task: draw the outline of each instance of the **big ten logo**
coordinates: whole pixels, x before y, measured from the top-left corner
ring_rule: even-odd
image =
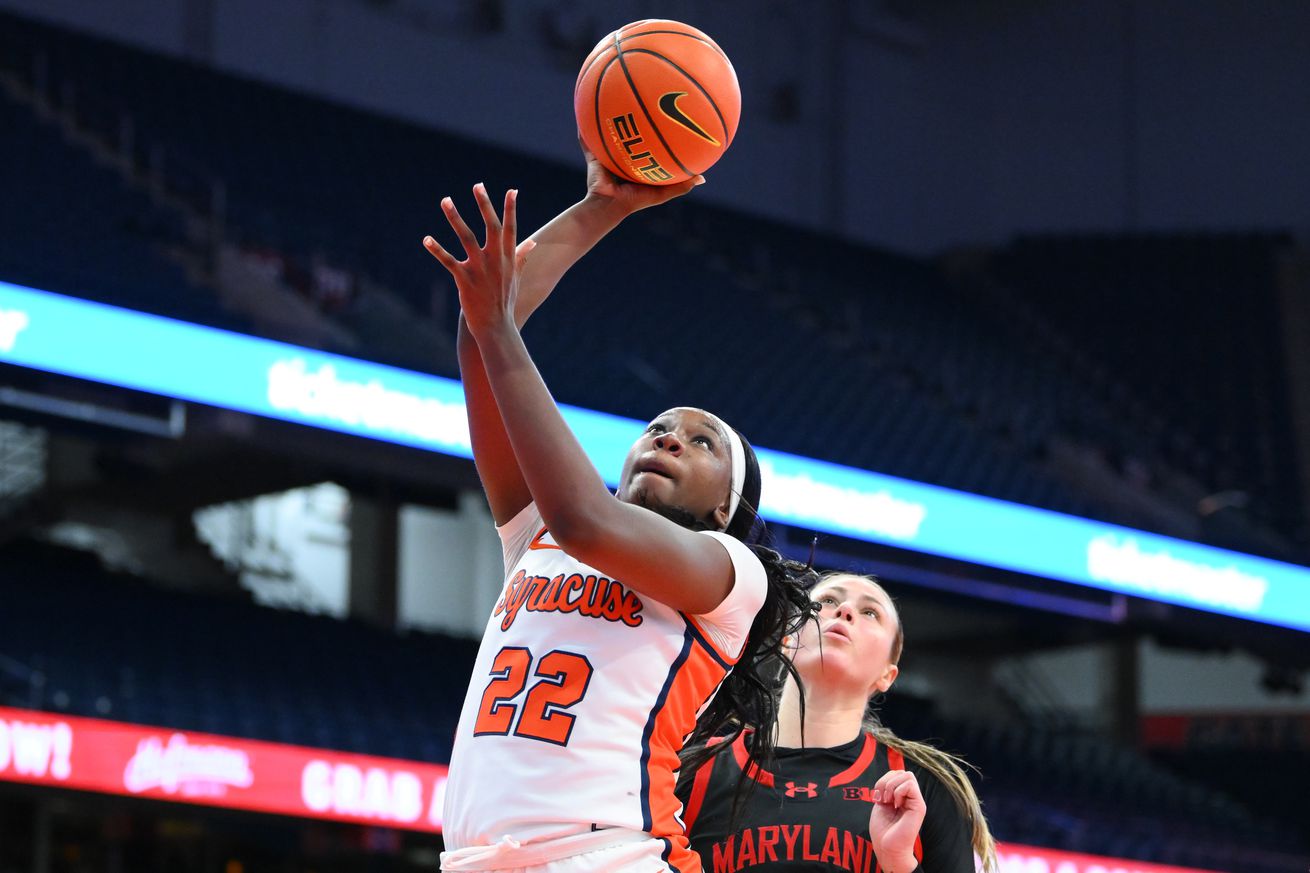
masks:
[[[661,166],[658,161],[644,144],[644,137],[637,125],[634,115],[630,113],[610,119],[611,130],[615,139],[623,148],[633,170],[652,182],[656,183],[669,181],[673,178],[672,174]]]

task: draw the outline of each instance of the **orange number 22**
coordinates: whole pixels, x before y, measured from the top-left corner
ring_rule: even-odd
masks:
[[[509,734],[518,714],[518,723],[513,732],[515,736],[567,746],[577,716],[565,711],[582,701],[586,694],[594,668],[584,655],[555,649],[536,660],[536,668],[532,669],[534,658],[528,649],[520,647],[504,647],[494,658],[489,682],[483,694],[474,728],[474,736]],[[509,702],[520,695],[527,684],[530,673],[539,680],[528,690],[519,715],[519,705]]]

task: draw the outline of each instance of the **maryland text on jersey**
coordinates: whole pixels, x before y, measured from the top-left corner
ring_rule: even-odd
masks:
[[[868,732],[848,743],[832,747],[778,748],[771,770],[749,764],[744,741],[739,737],[728,752],[709,759],[683,787],[686,822],[694,849],[700,854],[705,873],[769,873],[782,870],[811,873],[876,873],[881,869],[868,831],[874,788],[887,771],[910,769],[916,773],[928,809],[912,852],[925,870],[941,873],[973,873],[972,828],[940,781],[928,771],[907,762],[900,750],[881,744]],[[738,782],[749,766],[748,777],[757,783],[733,814]]]
[[[771,863],[806,861],[830,865],[841,870],[865,873],[876,869],[876,857],[872,842],[864,837],[841,828],[799,824],[748,827],[713,844],[711,858],[701,858],[707,873],[732,873]]]

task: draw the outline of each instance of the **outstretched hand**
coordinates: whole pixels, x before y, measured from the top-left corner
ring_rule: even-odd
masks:
[[[579,144],[587,163],[587,198],[606,201],[625,215],[667,202],[685,194],[706,181],[703,175],[675,184],[662,186],[635,183],[621,179],[605,168],[579,137]]]
[[[916,865],[913,853],[915,841],[918,836],[927,811],[927,805],[914,773],[907,770],[890,770],[879,779],[873,789],[874,802],[870,817],[870,837],[881,868],[896,873],[913,870]]]
[[[484,185],[479,183],[472,189],[486,228],[485,243],[481,246],[449,196],[443,199],[441,205],[446,218],[463,246],[466,258],[460,261],[430,236],[424,238],[423,245],[450,273],[456,282],[462,311],[471,333],[476,337],[485,330],[507,324],[513,328],[520,275],[527,255],[537,245],[531,240],[517,245],[516,188],[506,191],[502,219],[497,214]]]

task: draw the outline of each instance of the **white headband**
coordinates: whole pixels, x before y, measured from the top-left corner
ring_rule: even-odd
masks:
[[[739,505],[744,484],[746,463],[745,452],[741,439],[735,430],[715,414],[703,409],[689,408],[704,415],[719,425],[726,435],[729,445],[731,468],[731,483],[727,518],[729,524],[736,512]]]

